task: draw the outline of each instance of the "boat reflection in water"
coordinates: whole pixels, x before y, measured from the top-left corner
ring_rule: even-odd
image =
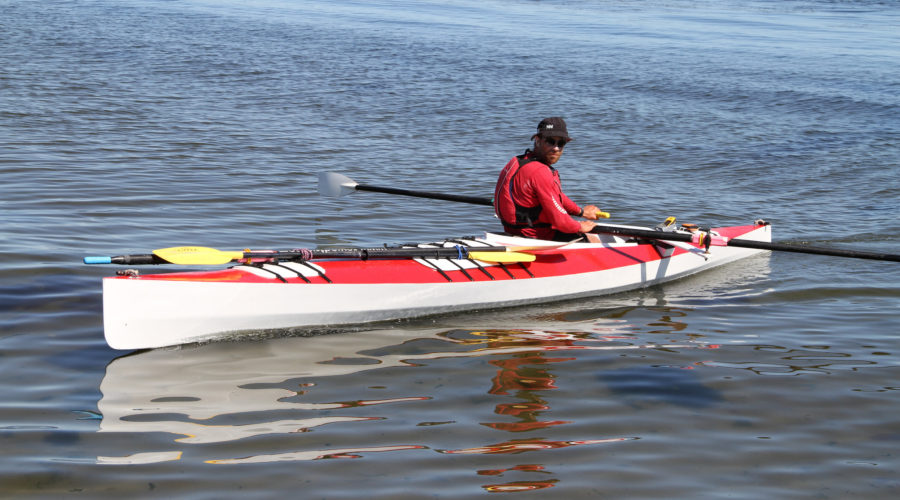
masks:
[[[102,397],[98,404],[101,433],[163,433],[177,436],[164,449],[136,450],[124,456],[101,456],[96,460],[103,464],[130,464],[192,459],[194,450],[202,455],[200,461],[212,464],[227,464],[350,458],[377,452],[431,449],[440,454],[508,454],[623,441],[624,437],[562,441],[523,438],[479,447],[446,450],[422,444],[371,442],[365,433],[359,446],[320,445],[328,442],[310,441],[312,449],[272,453],[271,439],[259,446],[252,439],[278,438],[328,426],[382,420],[392,414],[410,410],[387,410],[385,406],[431,401],[434,395],[412,394],[401,397],[304,402],[304,394],[333,377],[351,376],[348,383],[342,379],[340,393],[355,392],[371,382],[359,372],[394,367],[415,367],[423,361],[446,358],[490,356],[488,363],[498,369],[487,393],[499,396],[514,395],[522,401],[497,403],[494,413],[517,421],[491,422],[481,424],[499,431],[523,433],[568,423],[564,421],[540,419],[551,408],[540,393],[555,389],[554,378],[546,366],[574,359],[562,353],[577,351],[612,351],[709,347],[698,343],[668,344],[641,343],[625,326],[593,325],[595,331],[489,330],[380,330],[311,337],[276,338],[258,342],[218,343],[174,349],[151,350],[122,357],[110,363],[100,387]],[[200,446],[244,440],[239,458],[225,456]],[[508,471],[538,471],[541,465],[520,464],[509,467]],[[484,486],[488,488],[537,488],[537,483]],[[479,474],[501,476],[504,471],[482,470]],[[335,415],[335,411],[352,410],[354,415]],[[414,429],[405,435],[416,436]],[[161,447],[157,439],[152,446]]]
[[[284,338],[255,342],[233,343],[226,342],[176,349],[158,349],[121,357],[110,363],[100,387],[102,395],[97,407],[102,417],[99,432],[144,433],[162,432],[179,435],[175,442],[186,444],[202,444],[226,442],[253,437],[304,432],[328,424],[376,420],[382,417],[316,416],[309,418],[260,421],[258,417],[292,411],[321,412],[340,409],[429,399],[418,397],[319,403],[310,403],[294,401],[305,391],[277,386],[293,378],[339,376],[368,369],[404,365],[400,358],[357,356],[356,351],[383,347],[408,339],[401,330],[386,331],[355,333],[307,338]],[[142,453],[121,457],[99,457],[101,463],[141,463],[182,458],[181,451]],[[206,421],[230,417],[251,416],[250,423],[211,424]],[[355,450],[324,450],[312,453],[308,458],[319,458],[350,453]],[[343,357],[354,357],[363,363],[345,364],[328,362]],[[416,332],[417,335],[434,333]]]

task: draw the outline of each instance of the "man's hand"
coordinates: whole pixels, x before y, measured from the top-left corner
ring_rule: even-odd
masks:
[[[582,208],[582,216],[588,219],[595,220],[601,218],[609,218],[610,214],[606,212],[602,212],[597,206],[592,205],[588,205]]]
[[[579,222],[580,226],[580,232],[583,233],[590,233],[591,231],[596,225],[595,223],[588,221],[584,220],[586,221],[581,221]]]

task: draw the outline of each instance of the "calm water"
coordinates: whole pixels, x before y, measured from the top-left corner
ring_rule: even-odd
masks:
[[[781,253],[766,255],[661,287],[587,301],[438,317],[325,336],[272,338],[131,353],[110,350],[103,341],[100,280],[113,269],[80,265],[82,256],[133,253],[188,243],[229,249],[396,243],[481,233],[498,227],[484,207],[366,193],[332,200],[316,194],[316,173],[333,170],[370,184],[489,196],[498,170],[525,147],[535,125],[544,116],[563,115],[575,139],[559,164],[569,195],[611,211],[615,223],[655,224],[672,214],[684,222],[730,226],[763,217],[774,224],[776,240],[900,254],[900,5],[886,1],[548,1],[502,0],[439,2],[277,1],[0,1],[0,497],[357,498],[479,497],[490,494],[587,498],[897,498],[900,493],[900,276],[897,264]]]

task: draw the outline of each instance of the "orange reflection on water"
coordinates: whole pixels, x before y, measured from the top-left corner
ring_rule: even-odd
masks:
[[[484,485],[483,488],[487,491],[493,493],[531,491],[549,488],[555,486],[559,479],[551,479],[546,481],[517,481],[503,484],[493,485]]]
[[[453,450],[437,450],[438,452],[448,454],[516,454],[533,451],[556,449],[582,445],[608,443],[625,441],[633,438],[612,438],[597,440],[580,440],[558,441],[545,440],[538,438],[533,439],[518,439],[483,447],[478,447]]]
[[[547,479],[539,481],[515,481],[499,484],[483,485],[482,488],[491,493],[528,491],[550,488],[560,481],[557,479]],[[523,464],[504,469],[499,469],[479,470],[478,475],[498,476],[502,476],[507,472],[511,472],[515,471],[546,474],[550,474],[543,465],[535,464]]]
[[[542,412],[551,411],[549,403],[539,396],[539,391],[556,390],[555,376],[545,368],[551,364],[573,360],[577,358],[546,358],[545,351],[579,349],[575,342],[590,339],[590,335],[558,332],[500,331],[473,332],[473,335],[481,336],[492,349],[514,346],[528,346],[534,350],[514,354],[502,359],[494,360],[489,363],[499,368],[497,374],[492,380],[492,386],[488,392],[492,395],[513,395],[523,401],[511,403],[500,403],[495,408],[495,414],[516,417],[519,422],[494,422],[481,424],[494,429],[510,432],[526,432],[569,423],[563,420],[539,420]]]
[[[484,425],[499,430],[511,432],[524,432],[569,423],[561,420],[547,421],[539,420],[541,413],[551,409],[548,403],[539,397],[536,391],[551,390],[556,389],[555,377],[545,369],[537,366],[571,360],[575,358],[545,358],[543,352],[534,352],[513,355],[509,358],[489,362],[500,369],[492,381],[492,386],[488,393],[494,395],[508,395],[514,391],[516,396],[524,401],[498,404],[495,408],[495,414],[512,416],[520,420],[519,422],[481,423]]]
[[[479,470],[478,473],[480,475],[501,475],[505,472],[512,471],[539,472],[544,472],[545,470],[544,466],[537,464],[530,464],[526,465],[519,465],[512,467],[504,469],[499,469]]]
[[[574,357],[547,357],[551,352],[591,349],[578,342],[609,342],[611,338],[596,338],[588,334],[557,332],[494,331],[472,333],[482,338],[488,349],[505,350],[509,354],[501,359],[491,360],[490,364],[498,368],[488,393],[497,396],[513,396],[521,401],[498,403],[495,408],[494,414],[516,418],[518,422],[492,422],[481,424],[500,431],[524,433],[570,423],[565,420],[541,420],[541,415],[552,410],[548,401],[540,396],[543,392],[557,390],[556,377],[550,370],[553,364],[576,360]],[[618,438],[594,440],[574,440],[564,441],[533,438],[511,440],[490,446],[441,451],[450,454],[516,454],[532,451],[558,449],[581,445],[624,441],[628,438]],[[484,490],[491,493],[519,492],[541,490],[556,486],[560,479],[550,477],[539,480],[523,480],[481,485]],[[541,464],[525,464],[502,469],[479,470],[478,475],[501,476],[511,471],[551,475]],[[509,353],[510,347],[527,348],[523,351]]]
[[[531,367],[528,365],[537,365],[574,360],[576,358],[544,358],[542,352],[515,354],[512,358],[492,361],[491,364],[500,368],[496,377],[492,378],[493,386],[488,393],[496,395],[507,395],[512,390],[520,391],[551,390],[557,388],[554,382],[555,377],[544,370]]]

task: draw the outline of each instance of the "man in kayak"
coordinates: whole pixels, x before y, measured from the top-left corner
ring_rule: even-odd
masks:
[[[511,159],[500,173],[494,195],[495,212],[502,222],[506,232],[513,235],[547,240],[570,241],[590,232],[595,224],[587,220],[577,221],[571,216],[579,216],[589,219],[597,219],[601,213],[597,206],[589,205],[581,208],[562,192],[558,171],[552,167],[560,158],[566,144],[572,140],[568,135],[565,121],[558,117],[550,117],[540,122],[533,137],[533,148]]]

